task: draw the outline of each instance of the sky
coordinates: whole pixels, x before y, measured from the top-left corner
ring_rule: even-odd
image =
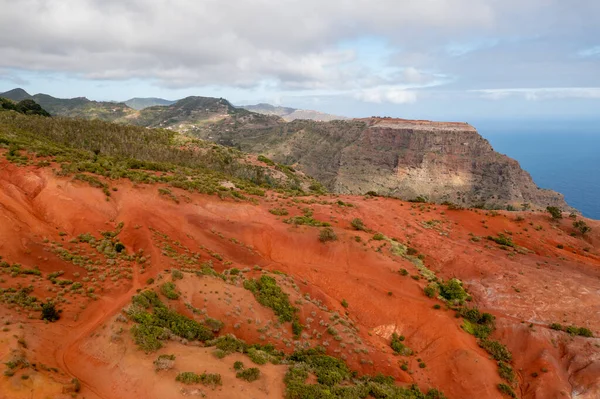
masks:
[[[350,117],[383,116],[458,121],[540,119],[600,119],[600,0],[177,0],[0,0],[0,92],[20,86],[32,94],[40,92],[63,98],[83,96],[96,100],[125,100],[132,97],[157,97],[177,99],[192,95],[223,97],[235,104],[267,103],[317,110]]]

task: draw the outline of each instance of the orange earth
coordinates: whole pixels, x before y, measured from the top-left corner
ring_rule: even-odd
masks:
[[[316,198],[288,198],[272,192],[252,203],[192,193],[170,187],[173,197],[158,194],[158,185],[135,185],[128,180],[108,181],[115,190],[108,199],[100,189],[54,174],[52,168],[20,167],[11,164],[0,154],[0,255],[5,262],[39,269],[42,276],[0,273],[0,288],[33,286],[33,297],[55,299],[63,313],[56,323],[43,322],[38,314],[0,301],[0,363],[23,358],[30,364],[11,375],[0,376],[0,398],[174,398],[205,395],[209,398],[283,398],[287,365],[261,365],[262,378],[252,383],[235,378],[234,360],[251,361],[240,353],[218,359],[211,348],[172,340],[156,353],[146,354],[136,347],[128,331],[133,324],[121,315],[137,291],[170,279],[170,268],[197,268],[209,259],[218,273],[235,267],[251,278],[267,271],[280,271],[274,275],[300,311],[300,320],[306,327],[300,340],[294,343],[289,322],[280,326],[273,311],[260,305],[241,283],[188,273],[176,284],[182,295],[173,305],[188,317],[197,317],[190,308],[225,322],[224,331],[252,343],[271,343],[290,354],[297,347],[325,346],[329,355],[345,359],[350,368],[365,374],[383,373],[394,376],[399,384],[417,383],[422,389],[439,388],[449,398],[500,398],[497,364],[461,326],[461,320],[439,300],[426,297],[423,290],[426,285],[413,262],[390,251],[391,240],[373,240],[373,231],[392,237],[423,254],[426,267],[442,279],[459,278],[472,296],[472,304],[496,316],[497,329],[492,336],[510,348],[518,378],[518,398],[600,398],[600,339],[574,336],[547,328],[551,322],[586,327],[600,336],[600,222],[585,220],[593,229],[586,237],[574,236],[571,218],[553,222],[547,214],[531,212],[493,212],[478,210],[448,210],[446,206],[409,203],[394,199],[351,196],[323,196]],[[87,232],[99,238],[101,231],[114,231],[119,223],[124,223],[119,238],[129,253],[143,254],[144,262],[109,261],[76,237]],[[339,240],[321,244],[317,227],[288,225],[268,210],[284,207],[295,217],[307,207],[313,210],[315,219],[330,222]],[[220,373],[224,382],[220,388],[192,387],[174,381],[180,371]],[[393,332],[403,335],[414,356],[394,356],[389,343]],[[60,278],[82,283],[80,292],[51,285],[45,275],[64,270]],[[176,354],[174,369],[156,372],[152,363],[158,354]],[[519,250],[501,248],[484,237],[500,233],[511,236]],[[360,217],[372,232],[354,231],[349,221]],[[345,320],[336,326],[340,337],[335,339],[326,329],[333,320]],[[84,267],[67,254],[89,257]],[[76,393],[73,377],[82,384]],[[399,367],[407,360],[409,372]],[[417,367],[419,358],[427,367]],[[397,272],[408,269],[408,277]],[[337,201],[353,205],[340,207]]]

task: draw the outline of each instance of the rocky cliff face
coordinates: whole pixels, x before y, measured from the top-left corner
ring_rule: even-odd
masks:
[[[424,196],[436,202],[449,201],[467,205],[484,204],[490,206],[519,205],[529,203],[541,207],[555,205],[567,208],[562,195],[552,191],[538,188],[528,173],[522,169],[517,161],[494,151],[489,142],[479,135],[475,128],[465,123],[438,123],[434,122],[381,119],[366,120],[367,127],[360,134],[357,140],[343,150],[334,189],[338,192],[354,193],[372,190],[384,194],[409,198]]]
[[[447,123],[380,118],[362,120],[323,122],[297,121],[268,128],[249,128],[243,127],[223,129],[216,126],[210,127],[200,134],[221,143],[240,147],[244,151],[263,153],[277,161],[294,165],[319,180],[335,193],[360,194],[370,191],[410,200],[422,195],[435,202],[449,201],[467,206],[482,205],[489,207],[520,206],[525,203],[540,209],[552,204],[565,209],[569,208],[561,194],[538,188],[528,173],[521,168],[517,161],[494,151],[489,142],[479,135],[475,128],[465,123]]]

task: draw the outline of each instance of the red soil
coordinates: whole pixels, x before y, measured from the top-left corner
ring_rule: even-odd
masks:
[[[147,355],[137,349],[128,334],[121,334],[115,318],[149,277],[156,278],[178,263],[165,254],[164,241],[180,243],[178,254],[196,252],[201,255],[191,266],[212,259],[216,270],[248,268],[247,276],[260,276],[254,267],[285,272],[289,277],[277,277],[299,309],[310,346],[327,344],[328,354],[345,357],[350,368],[369,374],[380,372],[394,376],[399,383],[416,383],[423,389],[437,387],[450,398],[501,398],[496,386],[501,382],[495,361],[479,347],[474,337],[463,331],[453,311],[432,308],[441,301],[424,296],[425,281],[399,275],[398,270],[405,267],[412,276],[419,273],[411,262],[390,253],[381,241],[371,241],[372,233],[354,231],[348,222],[359,216],[370,229],[398,239],[425,254],[425,265],[441,278],[459,277],[473,296],[474,305],[497,316],[497,329],[493,336],[511,349],[519,381],[518,396],[524,398],[600,398],[600,339],[576,337],[548,329],[550,322],[589,327],[597,337],[600,333],[600,222],[587,220],[593,230],[588,237],[570,237],[572,221],[551,222],[547,215],[529,212],[500,212],[496,217],[483,211],[452,211],[443,206],[415,205],[391,199],[346,196],[317,198],[332,204],[303,204],[271,194],[256,205],[170,189],[177,196],[187,195],[189,199],[178,204],[158,194],[156,185],[134,185],[128,181],[109,182],[119,189],[107,200],[101,190],[54,175],[50,168],[17,167],[0,158],[0,254],[5,261],[31,268],[36,264],[43,273],[64,270],[63,278],[81,282],[86,270],[58,257],[51,249],[51,242],[63,243],[65,248],[75,247],[68,241],[80,234],[114,230],[116,223],[125,223],[119,238],[131,254],[143,249],[146,257],[145,271],[137,264],[127,279],[96,281],[96,300],[81,296],[61,303],[62,319],[49,325],[39,320],[39,313],[29,315],[0,303],[0,350],[0,362],[8,362],[20,350],[37,369],[22,370],[12,377],[0,376],[0,398],[70,397],[69,386],[74,376],[82,383],[81,395],[87,398],[166,398],[197,393],[174,381],[175,370],[155,373],[152,363],[157,354]],[[274,312],[259,305],[248,290],[210,277],[188,277],[177,282],[184,301],[227,324],[224,330],[250,342],[270,342],[290,353],[294,348],[289,322],[278,329]],[[236,379],[231,368],[234,360],[250,361],[240,354],[216,360],[209,348],[170,343],[158,353],[175,353],[178,371],[220,372],[225,384],[219,389],[202,388],[209,397],[283,397],[285,366],[260,365],[264,378],[252,384]],[[292,227],[267,211],[284,205],[295,216],[305,207],[312,208],[315,219],[331,222],[339,241],[324,244],[318,241],[318,228],[304,226]],[[0,287],[32,284],[37,298],[54,297],[47,280],[1,274]],[[510,233],[522,252],[505,251],[484,238],[475,243],[471,238]],[[388,342],[393,332],[404,335],[415,356],[401,357],[393,355]],[[334,340],[323,325],[331,320],[333,310],[357,328],[358,332],[337,325],[342,341]],[[400,370],[399,361],[407,360],[411,374]],[[354,207],[331,205],[339,199]],[[347,310],[339,304],[343,298],[350,304]],[[426,368],[417,367],[417,357],[426,364]],[[27,349],[16,340],[23,337]],[[192,313],[181,305],[181,312]]]

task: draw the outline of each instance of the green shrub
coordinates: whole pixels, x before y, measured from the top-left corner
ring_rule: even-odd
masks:
[[[269,210],[270,213],[277,216],[287,216],[289,213],[287,209],[283,208],[274,208]]]
[[[579,220],[573,222],[573,227],[577,229],[583,235],[584,235],[592,230],[591,227],[588,226],[585,221],[581,220]]]
[[[380,241],[385,239],[385,235],[384,235],[381,233],[376,233],[375,235],[374,233],[373,240]]]
[[[585,337],[592,337],[594,336],[591,330],[587,329],[589,328],[580,327],[578,330],[577,335]]]
[[[177,269],[173,269],[171,273],[173,281],[181,279],[185,278],[184,277],[183,273],[179,270]]]
[[[243,340],[239,339],[232,334],[227,334],[229,335],[222,336],[215,339],[206,343],[209,346],[215,346],[219,350],[223,351],[223,354],[226,355],[237,352],[242,353],[246,351],[248,346]]]
[[[552,219],[561,219],[562,217],[562,212],[560,208],[553,206],[548,206],[546,209],[549,214],[551,215]]]
[[[321,229],[319,235],[319,241],[323,242],[323,243],[337,240],[337,236],[333,229],[329,227],[328,227]]]
[[[160,290],[163,295],[169,299],[174,300],[178,299],[179,298],[179,294],[177,293],[175,284],[172,282],[166,282],[161,285]]]
[[[426,296],[430,298],[434,298],[436,296],[437,292],[437,283],[430,283],[424,288],[424,292]]]
[[[264,365],[265,364],[269,361],[270,357],[268,353],[262,350],[254,348],[248,348],[247,353],[248,357],[255,363],[260,365]]]
[[[201,383],[206,386],[210,386],[214,387],[218,385],[222,385],[222,379],[220,374],[210,374],[204,373],[200,375],[193,372],[181,372],[176,377],[176,381],[181,382],[188,385]]]
[[[405,340],[405,336],[400,336],[399,337],[397,333],[393,333],[391,339],[390,346],[395,353],[398,354],[407,356],[408,355],[412,354],[412,350],[404,345],[403,342]]]
[[[57,312],[55,305],[52,301],[49,301],[43,304],[42,305],[41,314],[41,318],[42,320],[46,320],[50,322],[54,322],[60,319],[60,315],[58,310]]]
[[[360,231],[365,231],[366,229],[366,228],[363,221],[360,218],[356,218],[351,221],[351,225],[355,230]]]
[[[224,323],[221,321],[210,317],[206,317],[203,322],[204,325],[209,328],[212,332],[217,333],[224,327]]]
[[[165,354],[158,356],[158,357],[153,363],[155,367],[155,371],[169,370],[173,368],[174,363],[175,359],[175,355],[172,355]]]
[[[272,277],[263,274],[258,280],[248,280],[244,281],[244,287],[252,292],[259,303],[264,306],[271,308],[279,318],[280,322],[290,322],[294,319],[297,309],[292,306],[289,301],[289,297],[277,284],[276,280]]]
[[[155,292],[147,290],[140,293],[132,298],[133,305],[128,312],[128,316],[137,324],[131,328],[131,332],[137,345],[147,353],[160,349],[163,346],[161,342],[169,337],[168,332],[185,339],[192,340],[206,341],[212,339],[214,336],[212,332],[204,326],[194,320],[190,319],[167,308],[158,298]],[[144,311],[152,306],[153,308],[152,313]]]
[[[510,247],[515,247],[515,245],[511,237],[503,235],[504,234],[498,234],[498,237],[488,236],[487,239],[495,242],[500,245]]]
[[[487,339],[480,339],[478,342],[480,347],[487,351],[495,360],[506,362],[510,362],[512,358],[512,355],[508,349],[502,344],[496,341]]]
[[[563,330],[563,326],[561,324],[557,323],[552,323],[549,327],[554,330],[562,331]]]
[[[275,164],[272,160],[262,155],[260,155],[257,157],[258,161],[262,162],[270,166],[274,166]]]
[[[236,374],[237,378],[245,380],[249,382],[252,382],[256,380],[260,377],[260,370],[257,368],[249,368],[247,369],[238,371]]]
[[[513,390],[510,386],[506,384],[501,383],[497,386],[499,390],[499,391],[505,395],[506,395],[512,398],[517,398],[517,397]]]
[[[341,304],[344,308],[348,308],[349,304],[348,303],[344,298],[341,302]]]
[[[233,366],[234,370],[238,371],[244,369],[244,365],[243,362],[239,361],[235,361]]]
[[[498,370],[500,377],[507,381],[511,383],[515,381],[515,374],[511,366],[504,362],[500,361],[498,363]]]
[[[462,304],[469,296],[467,292],[464,289],[461,281],[457,279],[453,278],[446,283],[438,283],[440,294],[443,298],[449,301],[456,303]]]

